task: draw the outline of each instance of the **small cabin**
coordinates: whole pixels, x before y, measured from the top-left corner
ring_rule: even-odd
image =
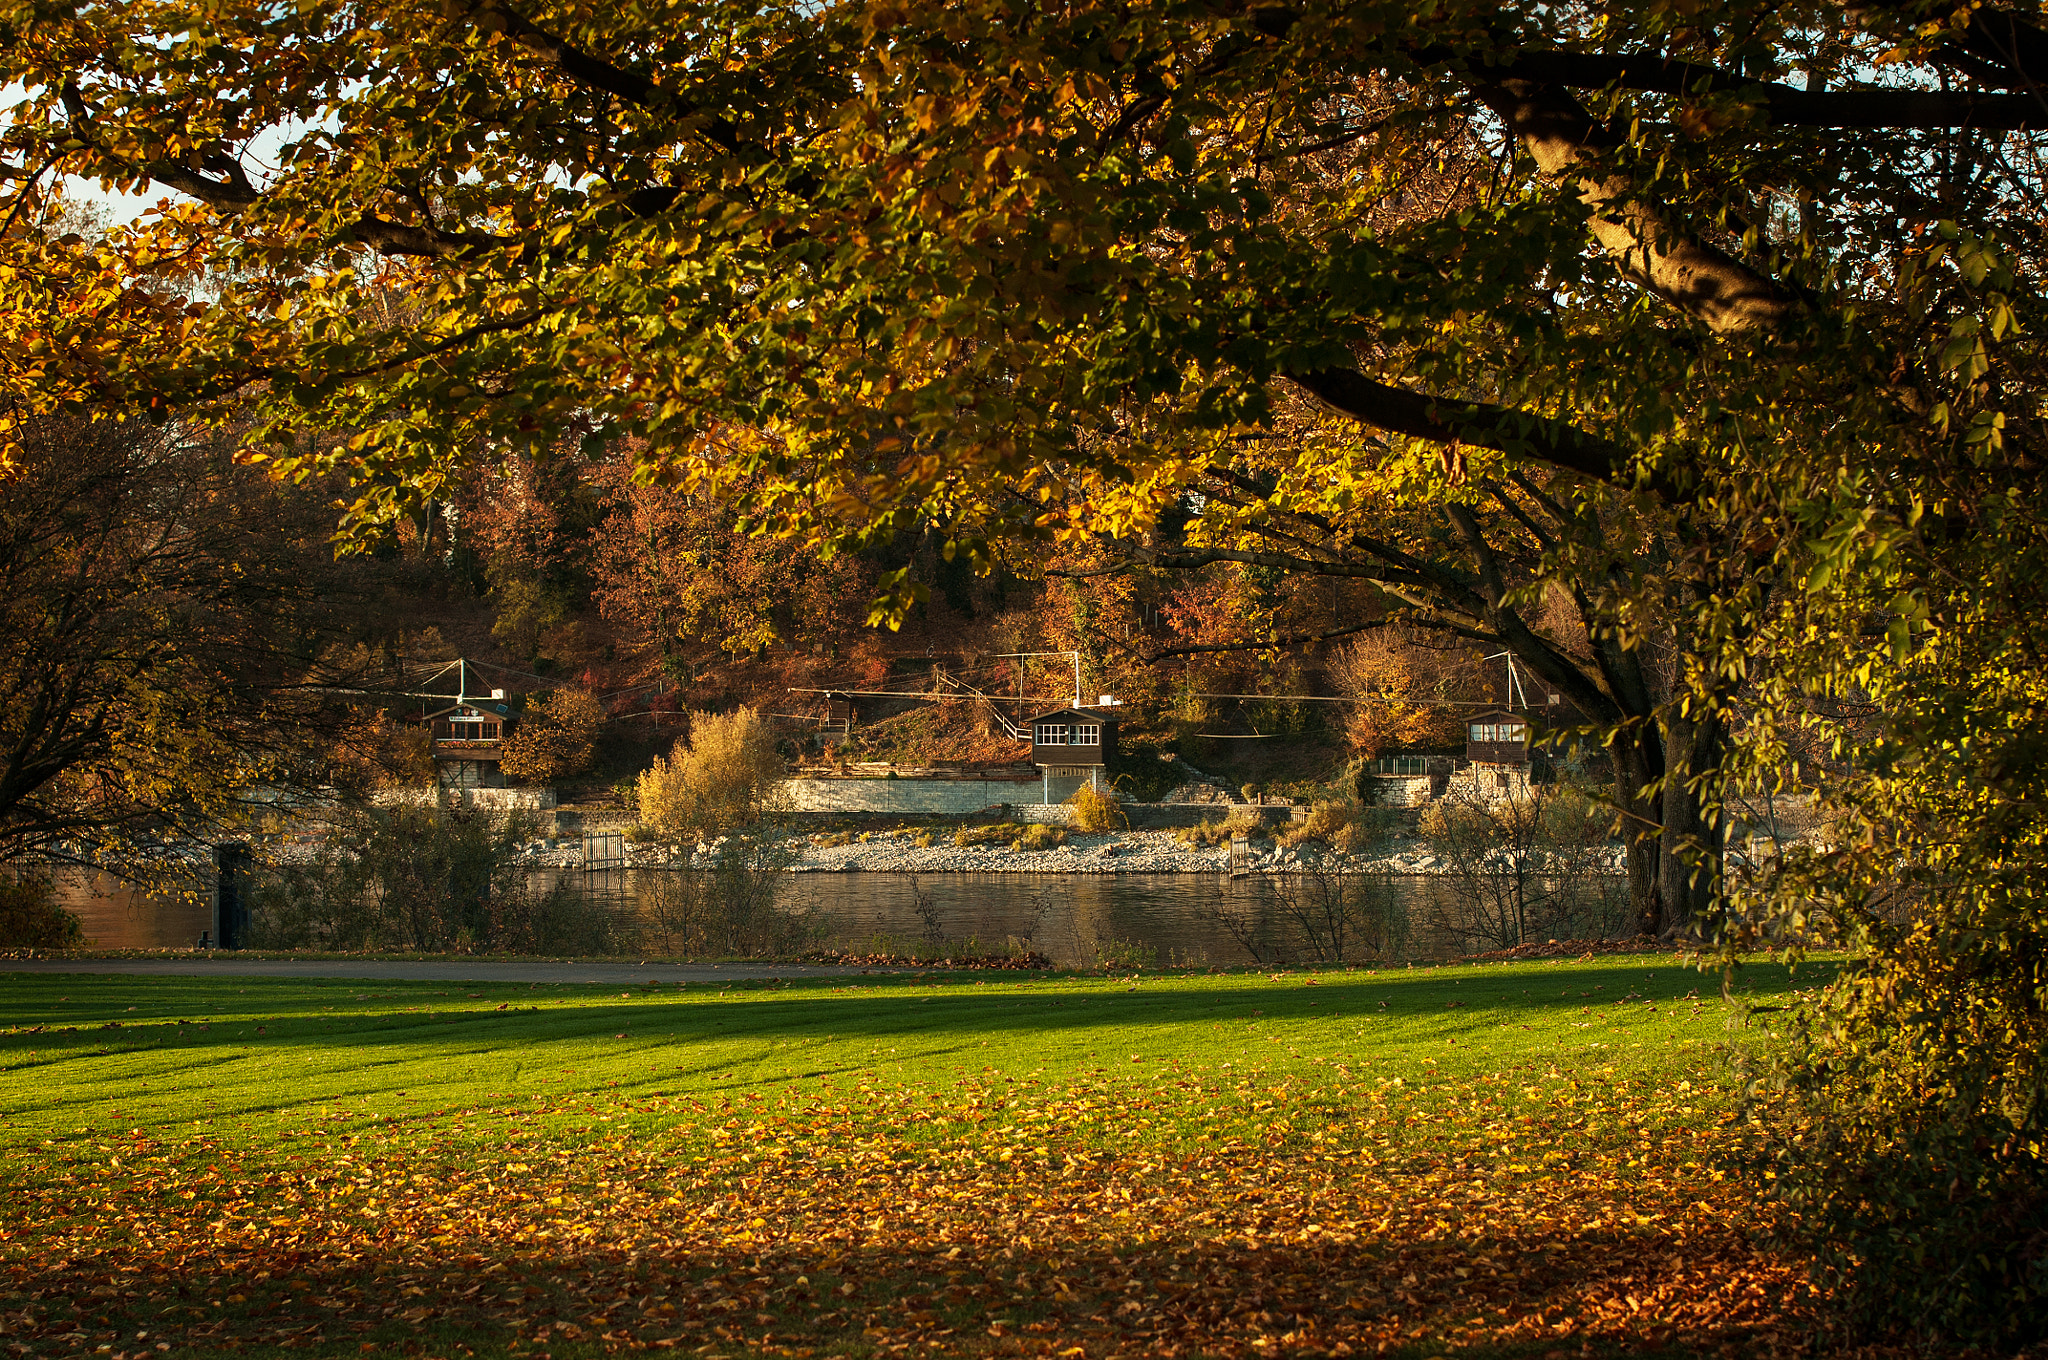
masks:
[[[1468,721],[1467,760],[1477,764],[1527,765],[1531,760],[1529,746],[1531,731],[1527,716],[1503,709],[1477,715]]]
[[[838,692],[827,692],[825,696],[826,712],[826,723],[831,724],[846,724],[850,731],[850,726],[858,717],[853,697],[849,694]]]
[[[1035,716],[1029,724],[1032,763],[1044,769],[1073,768],[1075,773],[1091,773],[1086,767],[1102,767],[1115,752],[1115,716],[1099,709],[1081,708],[1064,708]]]
[[[427,715],[424,720],[430,729],[438,783],[444,787],[504,787],[504,779],[500,769],[503,742],[517,721],[509,705],[496,696],[490,701],[460,701],[450,707]]]

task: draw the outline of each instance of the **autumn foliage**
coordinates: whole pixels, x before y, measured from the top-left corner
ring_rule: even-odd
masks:
[[[728,714],[692,714],[690,735],[678,740],[667,759],[658,757],[637,782],[641,821],[666,839],[732,830],[755,821],[772,794],[771,784],[782,768],[772,730],[754,709],[743,708]]]
[[[509,737],[503,743],[501,768],[506,778],[516,784],[547,784],[588,770],[595,758],[597,740],[607,716],[598,697],[579,688],[546,692],[532,699]]]

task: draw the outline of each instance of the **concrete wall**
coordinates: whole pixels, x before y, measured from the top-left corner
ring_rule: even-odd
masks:
[[[1045,781],[884,779],[786,780],[779,787],[787,811],[807,815],[880,813],[885,814],[1006,817],[1023,823],[1070,824],[1073,809],[1063,802],[1088,781],[1078,776],[1051,780],[1054,802],[1043,802]],[[1132,829],[1156,829],[1198,825],[1246,812],[1270,823],[1285,823],[1291,813],[1289,807],[1239,804],[1123,804],[1123,811]]]
[[[429,806],[443,801],[444,796],[460,807],[496,810],[523,809],[544,811],[556,808],[557,796],[554,788],[497,788],[464,786],[459,788],[382,790],[373,795],[373,802],[387,806],[405,805]]]

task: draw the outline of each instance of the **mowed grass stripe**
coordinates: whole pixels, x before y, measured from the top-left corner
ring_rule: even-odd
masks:
[[[1626,1077],[1664,1072],[1713,1081],[1721,1047],[1759,1040],[1719,998],[1719,975],[1702,975],[1668,955],[1426,968],[1118,978],[967,975],[645,987],[404,982],[16,974],[0,983],[0,1121],[14,1138],[60,1138],[114,1126],[155,1131],[202,1124],[240,1144],[258,1147],[313,1106],[399,1118],[516,1099],[553,1105],[569,1098],[633,1119],[632,1101],[738,1091],[767,1095],[872,1079],[941,1091],[966,1075],[1032,1076],[1053,1084],[1101,1068],[1143,1082],[1166,1070],[1323,1076],[1337,1069],[1421,1086],[1452,1085],[1505,1064],[1539,1061]],[[1742,992],[1768,997],[1822,980],[1832,965],[1750,965],[1739,978]]]

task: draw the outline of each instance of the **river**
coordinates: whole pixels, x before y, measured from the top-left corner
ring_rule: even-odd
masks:
[[[822,946],[860,952],[908,952],[933,929],[954,948],[973,940],[983,953],[1025,943],[1063,967],[1090,967],[1106,961],[1161,966],[1224,966],[1317,956],[1288,917],[1271,880],[1207,874],[1074,875],[865,873],[792,875],[783,905],[809,919]],[[76,873],[59,876],[59,900],[79,916],[94,947],[102,949],[186,948],[213,925],[206,900],[137,893],[104,876],[89,879]],[[1380,944],[1394,957],[1437,957],[1491,947],[1482,939],[1445,933],[1442,923],[1463,908],[1446,880],[1423,877],[1376,879],[1374,911],[1405,926]],[[669,870],[634,870],[614,876],[613,887],[625,902],[638,902]],[[1355,956],[1366,939],[1354,932],[1345,951]],[[1589,921],[1573,926],[1572,933],[1602,933]],[[557,874],[534,874],[538,888]]]

